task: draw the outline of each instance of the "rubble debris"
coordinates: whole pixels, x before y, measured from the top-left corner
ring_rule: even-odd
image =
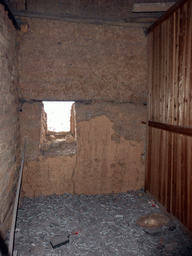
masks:
[[[113,256],[126,256],[130,255],[143,256],[154,255],[158,256],[163,255],[183,255],[192,256],[192,241],[184,234],[179,225],[175,225],[173,230],[169,230],[169,226],[174,227],[168,224],[167,228],[161,227],[161,232],[155,235],[145,232],[142,227],[138,226],[136,222],[141,216],[152,214],[161,214],[160,210],[156,207],[152,207],[148,203],[150,199],[146,194],[141,191],[135,192],[131,191],[126,193],[101,195],[73,195],[67,194],[59,195],[43,196],[36,198],[24,198],[18,211],[16,227],[19,231],[19,236],[16,235],[14,251],[20,256],[35,256],[39,255],[64,256],[81,256],[85,255],[90,256],[108,255]],[[53,249],[50,242],[53,237],[64,232],[69,235],[69,243]],[[79,232],[76,236],[71,234]],[[139,194],[143,194],[142,198]]]
[[[51,240],[50,242],[52,246],[53,250],[54,249],[61,246],[66,244],[69,243],[69,235],[65,232],[62,233],[62,234],[54,236]]]

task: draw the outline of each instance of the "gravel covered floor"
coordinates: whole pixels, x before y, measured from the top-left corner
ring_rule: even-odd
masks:
[[[182,232],[177,223],[172,222],[171,225],[151,232],[140,227],[136,224],[136,220],[141,216],[152,213],[160,213],[159,209],[153,205],[147,195],[142,191],[132,192],[117,194],[89,196],[85,195],[73,195],[67,194],[61,195],[43,196],[36,198],[24,198],[18,213],[15,236],[14,255],[20,256],[45,255],[64,255],[81,256],[86,255],[90,256],[123,255],[149,256],[154,255],[158,256],[163,255],[183,255],[188,256],[192,255],[192,241]],[[53,249],[50,243],[51,238],[57,235],[62,235],[62,232],[66,232],[69,236],[69,243],[60,247]]]

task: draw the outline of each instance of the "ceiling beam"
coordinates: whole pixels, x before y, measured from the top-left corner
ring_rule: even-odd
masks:
[[[140,12],[164,12],[168,10],[169,8],[175,4],[175,2],[165,2],[163,3],[147,3],[133,4],[133,11],[131,12],[137,12],[135,13]]]
[[[8,14],[9,19],[10,19],[17,30],[20,30],[20,26],[18,22],[14,16],[6,1],[4,0],[0,0],[0,4],[3,5],[5,10]]]
[[[139,14],[141,13],[135,14],[129,14],[126,18],[126,19],[109,20],[89,18],[81,16],[65,15],[57,15],[46,13],[32,12],[25,10],[21,10],[23,11],[12,9],[13,14],[18,17],[24,17],[35,18],[44,19],[57,20],[70,22],[81,23],[93,24],[104,25],[102,24],[115,26],[136,27],[140,27],[147,28],[160,17],[164,13]]]

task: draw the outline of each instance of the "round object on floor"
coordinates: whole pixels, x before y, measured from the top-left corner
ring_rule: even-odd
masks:
[[[154,213],[155,214],[150,214],[142,216],[136,221],[137,225],[138,225],[144,228],[159,228],[164,226],[167,225],[170,220],[168,217],[162,214]]]

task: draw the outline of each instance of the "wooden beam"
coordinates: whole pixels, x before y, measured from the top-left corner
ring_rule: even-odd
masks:
[[[168,10],[171,6],[174,6],[172,5],[176,3],[174,2],[166,2],[162,3],[147,3],[133,4],[133,11],[131,12],[164,12]]]
[[[182,126],[177,125],[173,125],[157,122],[152,121],[148,121],[148,126],[151,127],[167,131],[176,133],[184,135],[192,136],[192,128],[190,128]]]
[[[154,23],[147,29],[146,34],[148,34],[155,28],[164,21],[168,18],[176,11],[184,5],[188,0],[179,0],[169,9],[168,10],[168,11],[164,13],[164,15],[162,16]]]
[[[17,30],[20,30],[20,26],[18,22],[15,18],[13,14],[6,1],[4,0],[0,0],[0,5],[1,3],[4,7],[5,11],[7,11],[9,19],[12,20],[13,25],[14,25]]]
[[[58,20],[70,22],[80,23],[95,24],[102,25],[102,24],[115,26],[134,27],[140,27],[147,28],[160,17],[163,13],[151,13],[147,14],[143,13],[132,14],[132,13],[127,16],[126,19],[110,20],[97,19],[93,18],[89,18],[81,16],[60,15],[56,15],[49,13],[33,12],[25,10],[20,10],[12,9],[12,11],[15,16],[22,17],[36,18],[43,19]]]

